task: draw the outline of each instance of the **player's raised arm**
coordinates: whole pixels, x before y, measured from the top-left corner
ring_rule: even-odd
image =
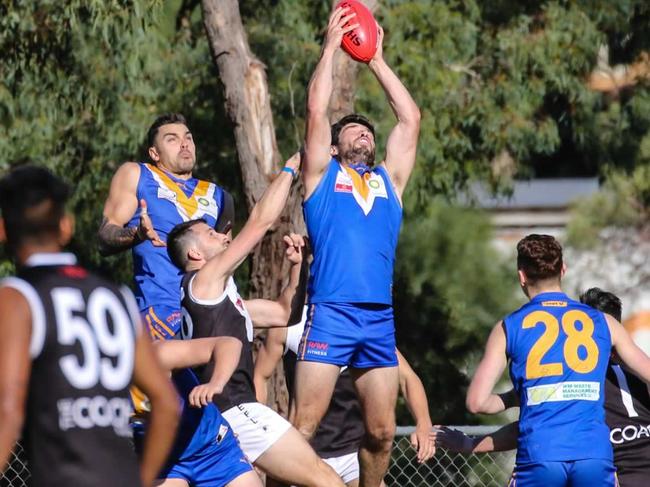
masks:
[[[608,314],[604,314],[610,331],[612,341],[612,345],[622,360],[631,370],[648,383],[650,383],[650,358],[636,345],[623,326],[614,318]]]
[[[0,472],[5,470],[11,452],[20,436],[25,416],[25,404],[31,367],[30,352],[30,344],[32,333],[32,320],[30,308],[24,296],[18,291],[9,287],[2,287],[0,291],[0,334],[4,337],[0,341],[0,413],[2,417],[0,424]]]
[[[145,333],[140,333],[136,342],[133,383],[149,398],[151,405],[151,411],[140,465],[142,484],[150,487],[167,459],[175,438],[179,412],[179,404],[176,393],[167,375],[162,369],[155,356],[150,339]]]
[[[493,393],[493,390],[504,371],[507,363],[506,354],[506,339],[502,320],[494,326],[488,339],[483,357],[473,377],[467,392],[466,405],[469,411],[475,414],[479,413],[492,414],[502,411],[505,407],[502,398],[497,394]]]
[[[133,162],[127,162],[120,167],[113,177],[109,190],[109,194],[104,206],[102,222],[98,231],[99,248],[101,255],[111,255],[130,248],[148,238],[155,246],[164,246],[164,242],[162,242],[155,231],[147,214],[146,203],[137,201],[137,186],[140,175],[140,168],[138,164]],[[125,227],[136,212],[140,206],[141,215],[138,226]]]
[[[305,154],[302,171],[303,179],[305,186],[305,199],[309,196],[318,184],[324,172],[331,157],[330,153],[331,139],[330,125],[327,112],[330,99],[333,89],[333,61],[335,52],[339,49],[344,34],[352,30],[358,26],[353,19],[356,14],[350,13],[349,9],[338,7],[333,12],[330,17],[320,59],[309,83],[307,97],[307,109],[305,147]],[[344,25],[349,21],[353,22],[349,26]]]
[[[427,462],[435,453],[435,447],[432,434],[432,423],[429,412],[429,408],[425,390],[422,382],[403,355],[397,350],[397,355],[398,361],[400,388],[413,418],[416,424],[416,430],[411,436],[411,443],[417,452],[417,458],[419,463]]]
[[[294,175],[300,164],[300,154],[296,153],[285,164],[283,169],[268,187],[253,209],[246,223],[240,232],[223,252],[214,258],[209,258],[205,264],[198,270],[194,279],[192,293],[199,299],[221,294],[224,286],[224,280],[233,273],[263,237],[266,232],[282,213],[288,197]]]
[[[302,250],[305,244],[303,237],[299,234],[284,235],[284,242],[287,247],[286,252],[286,257],[291,263],[289,282],[277,300],[257,299],[246,300],[245,304],[255,328],[285,327],[293,323],[289,321],[290,319],[294,299],[301,284],[302,254]],[[303,300],[298,307],[302,310]]]
[[[256,396],[257,401],[263,404],[267,402],[267,382],[281,358],[283,354],[287,336],[287,328],[275,328],[269,330],[265,339],[257,354],[254,371],[254,380]]]
[[[386,145],[385,165],[400,199],[411,174],[415,163],[417,143],[419,134],[421,113],[418,107],[407,89],[383,58],[383,29],[379,27],[378,47],[374,57],[368,65],[387,95],[390,105],[398,121],[389,136]]]

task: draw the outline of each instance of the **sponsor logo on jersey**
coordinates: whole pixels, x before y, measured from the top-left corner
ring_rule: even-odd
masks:
[[[640,439],[650,439],[650,425],[641,425],[631,424],[624,427],[619,427],[611,429],[610,434],[610,440],[612,444],[621,444]]]
[[[600,397],[600,383],[593,381],[572,381],[570,382],[563,382],[530,387],[527,388],[527,406],[533,406],[548,402],[557,402],[575,400],[597,401]]]
[[[565,301],[544,301],[540,304],[545,307],[567,307],[568,303]]]
[[[161,199],[165,199],[174,203],[176,203],[177,199],[177,196],[175,192],[166,188],[160,187],[159,187],[157,191],[157,196]]]
[[[73,279],[83,279],[87,277],[88,273],[84,268],[77,266],[63,266],[58,269],[60,274]]]
[[[59,428],[64,431],[74,428],[87,429],[112,427],[116,435],[124,437],[132,436],[129,425],[129,418],[131,414],[131,404],[128,398],[119,397],[107,398],[101,395],[93,397],[65,398],[57,401],[59,414]]]

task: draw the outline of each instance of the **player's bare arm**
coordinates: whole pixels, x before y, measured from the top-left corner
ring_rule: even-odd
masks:
[[[333,11],[330,17],[320,59],[308,85],[305,150],[302,172],[305,189],[305,200],[311,194],[318,184],[324,172],[331,157],[330,151],[331,141],[330,125],[327,113],[328,106],[333,89],[333,63],[334,55],[340,47],[343,35],[357,27],[355,22],[346,27],[345,24],[357,14],[349,13],[349,9],[339,7]]]
[[[503,327],[503,322],[499,321],[493,328],[488,339],[483,357],[473,377],[467,392],[466,405],[469,411],[475,414],[480,413],[491,414],[502,411],[504,407],[503,401],[499,395],[494,393],[493,390],[505,370],[507,362],[506,355],[506,339]]]
[[[221,295],[225,287],[226,280],[244,260],[278,218],[284,208],[290,190],[293,177],[291,173],[282,170],[268,187],[253,209],[245,225],[226,250],[214,258],[207,261],[195,275],[192,285],[192,292],[198,299],[210,299]],[[300,154],[296,153],[285,163],[285,167],[297,171],[300,164]]]
[[[213,395],[220,394],[237,367],[239,362],[243,344],[238,339],[231,337],[211,337],[187,340],[175,340],[159,341],[154,344],[154,349],[157,357],[163,368],[168,371],[176,369],[195,367],[207,364],[211,361],[215,364],[210,382],[195,387],[189,394],[189,401],[192,406],[198,407],[205,406],[212,401]]]
[[[291,264],[289,282],[282,292],[277,301],[262,299],[245,300],[245,304],[255,328],[285,327],[293,323],[289,323],[293,302],[301,282],[302,250],[305,244],[303,237],[299,234],[292,234],[284,236],[284,242],[286,246],[286,258]]]
[[[237,368],[242,351],[242,342],[236,338],[230,337],[217,337],[211,358],[214,364],[214,368],[209,382],[204,384],[199,385],[193,388],[189,395],[189,401],[192,406],[197,407],[205,406],[213,401],[213,396],[222,393],[224,388]]]
[[[267,335],[262,345],[258,351],[254,371],[254,381],[256,397],[258,402],[265,404],[267,400],[267,382],[282,357],[287,337],[287,328],[274,328],[267,331]]]
[[[605,314],[611,337],[613,346],[625,365],[626,365],[635,373],[645,381],[650,383],[650,358],[637,346],[623,326],[612,316]]]
[[[25,404],[31,367],[30,352],[30,345],[32,329],[32,320],[30,308],[24,296],[16,290],[8,287],[0,288],[0,332],[4,338],[0,342],[0,413],[2,417],[0,424],[0,471],[4,471],[11,453],[21,433],[25,416]]]
[[[143,486],[151,486],[167,459],[175,438],[179,412],[179,404],[176,393],[167,375],[163,370],[157,360],[148,336],[143,332],[138,335],[136,342],[133,383],[149,398],[151,405],[151,412],[141,460],[140,472]]]
[[[120,167],[112,179],[108,197],[105,203],[102,222],[98,231],[99,248],[101,255],[110,255],[126,250],[147,239],[157,246],[165,246],[154,229],[148,216],[144,200],[139,202],[137,198],[137,185],[140,174],[140,168],[138,164],[133,162],[127,162]],[[140,206],[141,212],[139,226],[125,227]]]
[[[438,425],[434,426],[434,438],[436,447],[441,447],[448,450],[464,454],[477,453],[486,453],[496,451],[507,451],[516,449],[517,445],[518,431],[518,421],[507,424],[491,434],[471,437],[456,429]]]
[[[421,113],[419,109],[409,92],[397,76],[384,60],[382,44],[384,35],[383,29],[379,26],[378,41],[378,47],[374,57],[369,63],[369,67],[381,85],[386,94],[391,107],[398,121],[389,135],[386,145],[386,154],[384,163],[400,200],[415,164],[417,143],[419,134]]]
[[[412,434],[410,439],[412,446],[416,449],[418,462],[422,463],[430,459],[435,454],[435,445],[433,441],[432,430],[432,423],[429,412],[429,408],[425,390],[422,382],[403,355],[397,350],[399,374],[400,390],[406,401],[407,406],[416,424],[416,431]]]

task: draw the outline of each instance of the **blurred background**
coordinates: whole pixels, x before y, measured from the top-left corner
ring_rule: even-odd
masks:
[[[529,233],[551,233],[563,243],[568,270],[565,290],[573,296],[595,285],[622,297],[626,324],[650,354],[650,3],[642,0],[527,1],[519,0],[367,0],[385,31],[384,55],[412,93],[423,114],[417,168],[404,197],[405,213],[394,284],[398,345],[425,383],[434,424],[474,424],[483,420],[464,412],[465,389],[492,324],[524,301],[518,289],[513,251],[517,240]],[[247,170],[267,175],[300,146],[303,135],[306,87],[318,56],[332,0],[159,0],[3,0],[0,4],[0,173],[25,162],[46,165],[73,183],[76,191],[72,209],[77,216],[77,234],[72,246],[84,264],[128,284],[132,275],[128,254],[101,260],[94,242],[111,176],[123,161],[143,160],[145,130],[160,113],[179,111],[188,117],[198,148],[197,176],[218,182],[235,196],[239,227],[256,195],[241,176]],[[263,171],[237,149],[245,140],[236,131],[240,124],[225,103],[229,87],[223,71],[238,53],[221,47],[213,32],[221,30],[226,39],[243,33],[247,51],[243,58],[245,73],[259,73],[249,86],[268,102],[271,128],[271,168]],[[378,155],[395,120],[379,85],[366,67],[343,60],[338,113],[354,110],[367,115],[378,127]],[[256,257],[238,274],[241,292],[272,295],[276,286],[259,277],[263,261]],[[3,253],[0,262],[2,276],[13,271],[11,261]],[[405,407],[401,404],[398,424],[411,424]],[[299,216],[287,222],[300,229]]]

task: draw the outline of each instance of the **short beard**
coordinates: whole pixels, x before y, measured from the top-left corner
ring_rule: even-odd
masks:
[[[375,160],[375,150],[367,147],[359,146],[355,147],[351,147],[346,151],[340,154],[342,161],[346,161],[352,163],[361,163],[365,164],[370,167],[374,166]]]

